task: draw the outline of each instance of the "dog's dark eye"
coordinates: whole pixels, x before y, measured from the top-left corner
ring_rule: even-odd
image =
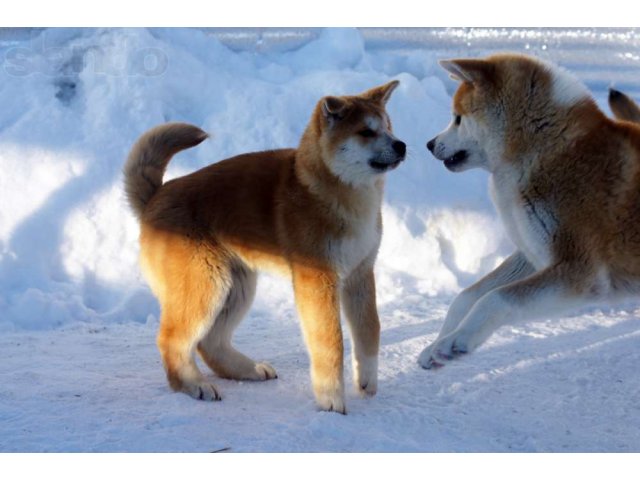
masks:
[[[461,122],[461,116],[459,115],[455,115],[455,117],[454,122],[456,126],[459,126]]]
[[[371,138],[376,136],[376,132],[371,129],[367,128],[364,129],[358,132],[358,136],[359,135],[365,138]]]

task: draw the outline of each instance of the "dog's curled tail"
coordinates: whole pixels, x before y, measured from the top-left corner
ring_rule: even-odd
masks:
[[[136,216],[140,218],[147,204],[162,184],[162,180],[167,166],[172,157],[180,151],[197,145],[207,138],[208,134],[196,126],[184,123],[168,123],[156,127],[148,131],[140,137],[133,147],[124,166],[124,186],[126,195],[130,205]]]
[[[621,120],[628,121],[636,123],[640,123],[640,108],[630,97],[619,91],[610,87],[608,100],[610,108],[616,119]]]

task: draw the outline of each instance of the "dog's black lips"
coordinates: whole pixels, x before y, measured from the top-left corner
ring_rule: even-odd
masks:
[[[395,161],[390,163],[380,162],[373,160],[369,160],[369,164],[372,168],[381,172],[383,172],[387,170],[390,170],[398,166],[404,159],[405,158],[400,158]]]
[[[452,156],[445,159],[444,162],[445,167],[451,170],[466,160],[468,156],[467,151],[462,150],[457,152]]]

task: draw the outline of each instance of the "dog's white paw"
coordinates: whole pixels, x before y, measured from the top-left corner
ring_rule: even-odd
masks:
[[[256,380],[267,380],[274,379],[278,378],[276,371],[271,365],[265,362],[255,364],[255,369],[257,376]]]
[[[356,384],[359,394],[363,396],[374,396],[377,392],[377,379],[370,379],[369,381],[359,382]]]
[[[378,361],[377,356],[362,359],[359,361],[354,359],[353,365],[354,379],[354,383],[359,394],[365,396],[372,396],[377,393],[378,377]]]
[[[418,363],[425,369],[432,369],[442,367],[448,362],[460,356],[471,352],[477,345],[475,337],[464,330],[460,329],[455,331],[450,334],[438,339],[432,344],[423,350],[418,359]]]
[[[213,384],[206,382],[202,381],[200,382],[195,382],[184,386],[183,391],[192,397],[199,400],[208,401],[218,401],[222,399],[222,397],[217,390]]]
[[[320,394],[316,393],[316,400],[318,407],[322,410],[330,412],[336,412],[341,414],[346,415],[346,407],[345,402],[344,395],[335,393],[334,395],[329,393],[325,394]]]
[[[430,369],[437,368],[443,365],[434,361],[433,354],[434,350],[435,342],[434,342],[422,351],[418,358],[418,363],[422,368],[426,369]]]
[[[317,398],[316,400],[319,408],[324,411],[330,412],[334,412],[346,415],[346,407],[344,398],[330,397],[324,397],[322,398]]]

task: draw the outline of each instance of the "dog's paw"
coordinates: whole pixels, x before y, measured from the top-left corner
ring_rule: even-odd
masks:
[[[257,363],[255,367],[256,374],[257,376],[256,380],[260,380],[264,381],[278,378],[276,371],[271,365],[265,362]]]
[[[345,400],[343,395],[320,395],[316,394],[316,402],[320,410],[331,412],[336,412],[341,414],[346,415],[346,409]]]
[[[353,368],[354,374],[354,383],[358,393],[363,396],[372,396],[377,393],[378,377],[377,371],[378,369],[378,365],[377,356],[367,358],[359,362],[354,360]]]
[[[221,396],[213,384],[206,382],[202,381],[189,384],[184,386],[183,391],[187,394],[193,398],[200,400],[207,401],[219,401],[223,398]]]
[[[434,369],[442,367],[448,362],[471,351],[471,344],[469,336],[461,331],[459,332],[454,332],[442,338],[438,339],[431,345],[423,350],[418,359],[418,363],[425,369]]]
[[[366,383],[357,383],[357,389],[358,393],[362,396],[372,396],[376,395],[377,391],[377,381],[373,380]]]
[[[421,353],[418,358],[418,363],[422,368],[427,369],[435,369],[443,366],[443,363],[435,361],[434,356],[434,351],[435,341],[434,343],[425,348]]]

